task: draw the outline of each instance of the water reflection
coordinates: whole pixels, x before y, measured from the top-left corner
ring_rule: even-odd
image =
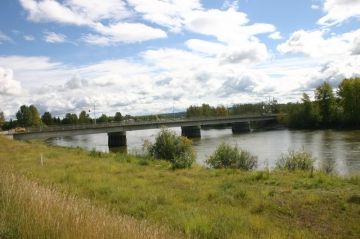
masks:
[[[259,168],[274,167],[277,159],[281,157],[281,154],[286,153],[290,150],[296,150],[303,149],[313,154],[316,159],[316,166],[320,167],[324,165],[333,166],[335,171],[340,174],[346,174],[360,172],[360,131],[340,131],[328,130],[306,131],[297,131],[281,130],[249,133],[233,135],[230,129],[207,129],[201,131],[202,138],[193,141],[199,164],[204,164],[205,160],[213,153],[218,145],[223,142],[231,144],[247,150],[258,157],[259,163]],[[107,134],[86,135],[70,137],[56,138],[47,141],[51,144],[72,147],[81,147],[90,150],[95,149],[99,151],[104,151],[119,152],[137,154],[141,153],[144,140],[154,141],[156,134],[160,131],[157,129],[136,131],[127,132],[127,137],[128,147],[114,148],[109,149],[107,145]],[[173,128],[179,136],[181,132],[180,128]]]

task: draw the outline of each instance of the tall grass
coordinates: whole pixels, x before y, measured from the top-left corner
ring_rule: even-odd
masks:
[[[71,195],[64,195],[54,190],[43,187],[21,176],[0,170],[0,238],[97,238],[172,238],[165,230],[147,225],[146,221],[135,220],[129,217],[112,215],[104,209],[94,207],[87,201],[83,199],[79,199]]]
[[[171,163],[163,160],[149,160],[128,155],[108,153],[92,154],[83,150],[48,146],[42,143],[11,141],[0,136],[0,169],[13,168],[9,173],[2,170],[0,177],[0,238],[141,238],[145,237],[170,238],[167,232],[189,238],[351,238],[360,238],[360,229],[358,225],[360,218],[359,189],[360,181],[358,176],[345,179],[315,171],[312,177],[305,171],[298,170],[290,172],[286,170],[277,170],[270,172],[248,172],[232,169],[209,169],[196,166],[189,169],[177,170],[170,170]],[[163,225],[163,229],[153,225]],[[40,158],[43,154],[43,164]]]

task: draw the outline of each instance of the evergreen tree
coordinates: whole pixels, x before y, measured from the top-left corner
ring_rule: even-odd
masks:
[[[114,121],[119,122],[123,120],[122,114],[120,112],[116,112],[114,117]]]
[[[332,123],[333,122],[332,118],[334,115],[335,97],[331,86],[328,82],[324,82],[322,85],[317,88],[316,89],[315,94],[315,98],[319,106],[320,115],[323,126],[329,127]]]
[[[41,118],[42,122],[47,125],[51,125],[54,124],[52,116],[50,113],[51,112],[44,112],[44,113]]]
[[[24,127],[28,127],[32,125],[32,113],[29,107],[25,105],[22,105],[16,114],[17,121],[18,125]]]

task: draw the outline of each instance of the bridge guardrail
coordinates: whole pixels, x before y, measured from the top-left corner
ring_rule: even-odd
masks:
[[[263,114],[261,115],[235,115],[224,117],[199,117],[176,119],[159,120],[151,121],[144,121],[138,122],[140,121],[114,122],[109,122],[93,124],[87,124],[65,125],[58,126],[36,127],[32,127],[26,128],[26,133],[47,132],[60,131],[88,129],[99,129],[103,128],[128,126],[145,125],[158,124],[181,123],[186,122],[190,123],[192,122],[207,121],[211,122],[212,121],[224,120],[239,119],[254,119],[274,117],[278,116],[278,114]],[[22,134],[17,132],[16,132],[13,134]]]

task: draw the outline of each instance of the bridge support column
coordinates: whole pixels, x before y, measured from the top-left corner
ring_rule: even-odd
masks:
[[[201,138],[201,127],[199,126],[183,126],[182,128],[181,126],[182,136],[184,136],[190,138]]]
[[[232,125],[232,132],[235,134],[242,133],[251,132],[250,121],[246,122],[244,122],[234,123]]]
[[[123,132],[118,132],[108,133],[108,146],[111,147],[116,147],[125,146],[127,145],[126,132],[127,131],[121,131]]]

